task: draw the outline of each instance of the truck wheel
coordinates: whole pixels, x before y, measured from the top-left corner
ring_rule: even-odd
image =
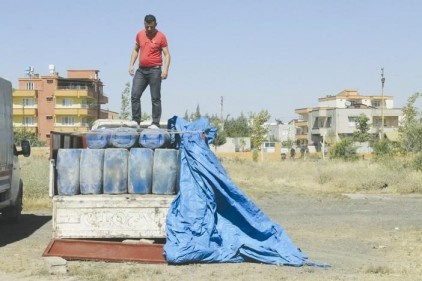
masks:
[[[19,216],[21,215],[23,202],[23,185],[21,181],[19,191],[16,203],[15,205],[5,208],[2,212],[2,214],[9,222],[14,223],[18,222]]]

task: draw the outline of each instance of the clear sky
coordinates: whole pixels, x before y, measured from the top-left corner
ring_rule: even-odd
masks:
[[[172,59],[168,78],[162,85],[163,119],[195,112],[198,104],[202,114],[221,114],[221,97],[223,97],[223,116],[236,117],[265,109],[271,114],[271,120],[280,119],[287,122],[296,117],[294,109],[317,105],[319,97],[336,94],[345,89],[358,89],[361,95],[381,95],[381,68],[384,68],[385,79],[384,94],[395,97],[395,107],[402,107],[413,93],[422,91],[422,34],[422,0],[412,0],[212,0],[124,0],[120,1],[96,0],[2,0],[0,4],[0,76],[10,80],[14,87],[28,66],[33,66],[39,75],[48,75],[48,64],[54,64],[60,76],[66,77],[68,69],[98,69],[105,85],[104,92],[109,98],[108,109],[120,112],[121,95],[126,83],[132,80],[128,73],[129,62],[136,34],[142,27],[145,14],[153,14],[157,17],[158,29],[167,35]],[[142,98],[144,112],[151,114],[150,96],[148,89]]]

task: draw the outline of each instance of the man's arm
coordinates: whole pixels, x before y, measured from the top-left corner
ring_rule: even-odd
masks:
[[[168,47],[164,47],[163,49],[162,47],[162,51],[164,55],[164,64],[161,76],[162,79],[166,79],[168,76],[168,72],[170,64],[171,58],[170,51],[169,53]]]
[[[129,70],[129,74],[133,76],[134,74],[134,65],[137,59],[139,52],[139,50],[140,48],[138,44],[135,44],[135,46],[132,52],[130,60]]]

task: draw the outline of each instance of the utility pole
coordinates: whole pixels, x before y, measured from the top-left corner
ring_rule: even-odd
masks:
[[[221,96],[220,105],[221,111],[221,115],[220,119],[221,117],[221,122],[222,130],[224,130],[224,122],[223,107],[223,96]]]
[[[381,132],[380,139],[383,139],[384,137],[384,108],[385,104],[384,97],[384,85],[385,81],[384,72],[384,68],[381,68],[381,79],[382,89],[381,95],[382,93],[381,108]]]

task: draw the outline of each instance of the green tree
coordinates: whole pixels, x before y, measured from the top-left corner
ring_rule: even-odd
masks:
[[[247,118],[242,113],[240,117],[230,119],[225,122],[224,129],[226,132],[228,137],[236,138],[237,137],[246,137],[250,135],[249,129],[248,122]]]
[[[151,115],[150,115],[145,112],[143,112],[141,116],[141,121],[150,120],[151,119]]]
[[[210,116],[207,113],[206,116],[209,120],[210,124],[215,127],[219,128],[219,127],[221,124],[221,119],[215,114],[214,114]]]
[[[14,130],[14,135],[15,143],[18,147],[19,146],[22,140],[27,140],[30,142],[31,146],[38,147],[44,146],[47,144],[43,141],[39,140],[38,135],[37,137],[36,133],[27,131],[23,128],[19,128]]]
[[[125,120],[131,120],[132,116],[131,115],[130,96],[130,82],[127,82],[123,91],[122,90],[121,99],[121,110],[119,116],[120,119]]]
[[[369,133],[370,127],[368,123],[369,119],[364,113],[360,114],[356,121],[356,130],[354,133],[353,137],[355,141],[361,142],[365,142],[370,140],[371,136]]]
[[[189,121],[189,115],[187,110],[186,109],[183,119],[186,119],[184,120]]]
[[[253,149],[259,149],[261,145],[265,140],[265,137],[267,133],[267,128],[264,127],[264,123],[265,123],[270,119],[270,115],[267,110],[262,110],[258,113],[250,113],[249,116],[249,127],[251,140],[251,144]]]
[[[419,112],[416,106],[415,105],[416,100],[421,96],[421,94],[417,92],[408,98],[407,104],[403,107],[402,112],[403,110],[403,119],[401,120],[400,127],[400,131],[404,131],[405,130],[407,126],[421,120],[417,117],[419,116]]]
[[[216,148],[217,150],[219,145],[220,146],[226,143],[227,139],[227,135],[226,132],[221,129],[221,123],[219,118],[215,115],[208,118],[211,126],[217,128],[217,132],[214,139],[213,144]]]
[[[376,160],[387,159],[394,154],[394,146],[392,142],[387,139],[379,139],[377,138],[372,144],[373,149],[373,153],[375,157]]]
[[[227,135],[225,131],[220,128],[218,128],[218,130],[214,139],[213,143],[216,147],[217,150],[218,148],[218,147],[226,143],[227,139]]]
[[[289,139],[287,140],[282,142],[282,147],[285,147],[291,149],[293,146],[295,142],[293,140]]]
[[[422,95],[420,93],[416,93],[409,97],[407,104],[403,108],[403,118],[401,122],[399,127],[400,139],[400,144],[402,149],[404,153],[415,152],[421,151],[422,147],[422,125],[420,117],[420,113],[415,105],[416,100]]]
[[[353,144],[354,141],[353,138],[347,137],[342,139],[333,146],[330,150],[330,154],[332,158],[342,159],[347,161],[356,160],[359,158],[356,151],[356,147]]]
[[[200,117],[201,119],[201,116],[199,104],[198,104],[196,108],[195,113],[193,113],[190,115],[190,119],[193,121],[198,120]]]

